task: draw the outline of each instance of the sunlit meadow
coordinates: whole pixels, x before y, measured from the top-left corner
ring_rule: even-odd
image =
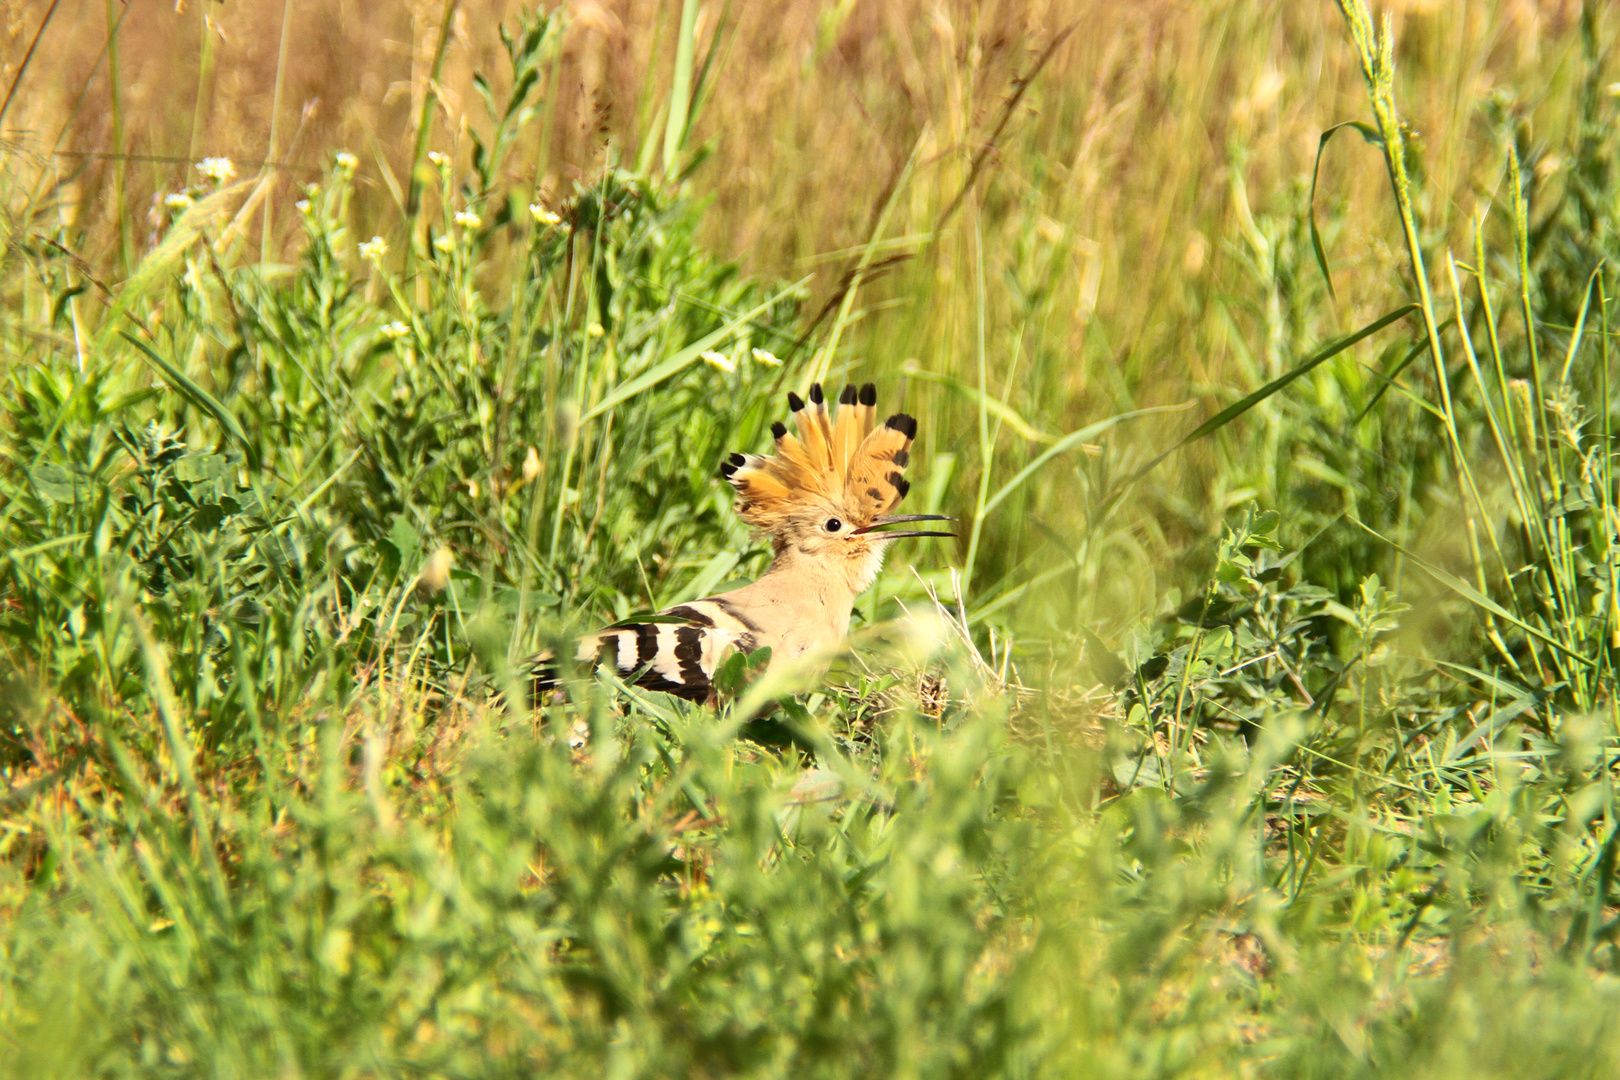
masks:
[[[9,1076],[1613,1076],[1620,1064],[1616,656],[1620,654],[1620,522],[1613,445],[1620,19],[1602,2],[988,2],[602,3],[18,0],[0,4],[0,225],[0,1064]],[[883,404],[919,417],[909,509],[957,516],[959,538],[897,550],[858,609],[847,656],[790,695],[736,660],[718,708],[694,706],[579,669],[565,703],[531,707],[524,659],[581,631],[745,581],[768,561],[714,473],[726,452],[761,449],[786,397],[813,382],[875,381]]]

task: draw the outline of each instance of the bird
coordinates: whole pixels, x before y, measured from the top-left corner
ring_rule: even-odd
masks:
[[[833,416],[820,383],[813,383],[805,400],[791,392],[786,395],[795,431],[779,420],[773,423],[774,454],[731,453],[718,473],[736,491],[735,512],[770,542],[773,559],[762,577],[740,588],[671,606],[648,619],[615,625],[580,638],[575,660],[611,663],[618,674],[639,686],[697,702],[715,702],[714,674],[729,654],[770,648],[769,671],[827,658],[845,639],[855,600],[877,578],[888,544],[903,537],[953,537],[955,533],[909,529],[884,531],[890,526],[953,519],[945,515],[891,513],[910,490],[905,474],[918,422],[901,412],[875,424],[876,387],[845,385]],[[533,689],[536,702],[547,700],[561,685],[549,653],[535,657]]]

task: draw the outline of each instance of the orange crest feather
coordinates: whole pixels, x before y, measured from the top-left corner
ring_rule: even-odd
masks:
[[[858,389],[847,385],[839,398],[836,418],[830,418],[820,383],[811,386],[808,404],[793,393],[788,394],[797,429],[797,438],[780,421],[772,424],[776,453],[772,456],[731,454],[720,473],[738,493],[736,508],[745,521],[770,533],[782,528],[795,513],[809,505],[831,503],[842,508],[856,527],[894,509],[910,489],[904,475],[917,425],[911,416],[898,413],[874,428],[875,387],[869,383]]]

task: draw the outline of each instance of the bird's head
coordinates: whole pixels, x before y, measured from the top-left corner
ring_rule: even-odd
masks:
[[[896,413],[879,425],[874,424],[875,387],[845,386],[835,418],[829,415],[820,383],[811,385],[808,402],[791,393],[788,397],[798,436],[779,421],[772,426],[776,453],[770,456],[733,454],[722,467],[721,474],[736,489],[738,514],[770,537],[777,557],[810,561],[845,576],[856,593],[874,580],[888,542],[902,537],[955,535],[925,530],[879,531],[896,524],[951,520],[941,515],[908,515],[891,513],[910,490],[904,474],[917,424],[911,416]]]

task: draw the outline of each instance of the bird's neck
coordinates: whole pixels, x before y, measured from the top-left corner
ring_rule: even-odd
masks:
[[[853,607],[855,598],[865,584],[853,580],[848,567],[830,563],[825,560],[807,556],[792,546],[779,549],[759,583],[788,586],[793,594],[816,598],[814,603],[830,612],[839,612],[846,622]]]

